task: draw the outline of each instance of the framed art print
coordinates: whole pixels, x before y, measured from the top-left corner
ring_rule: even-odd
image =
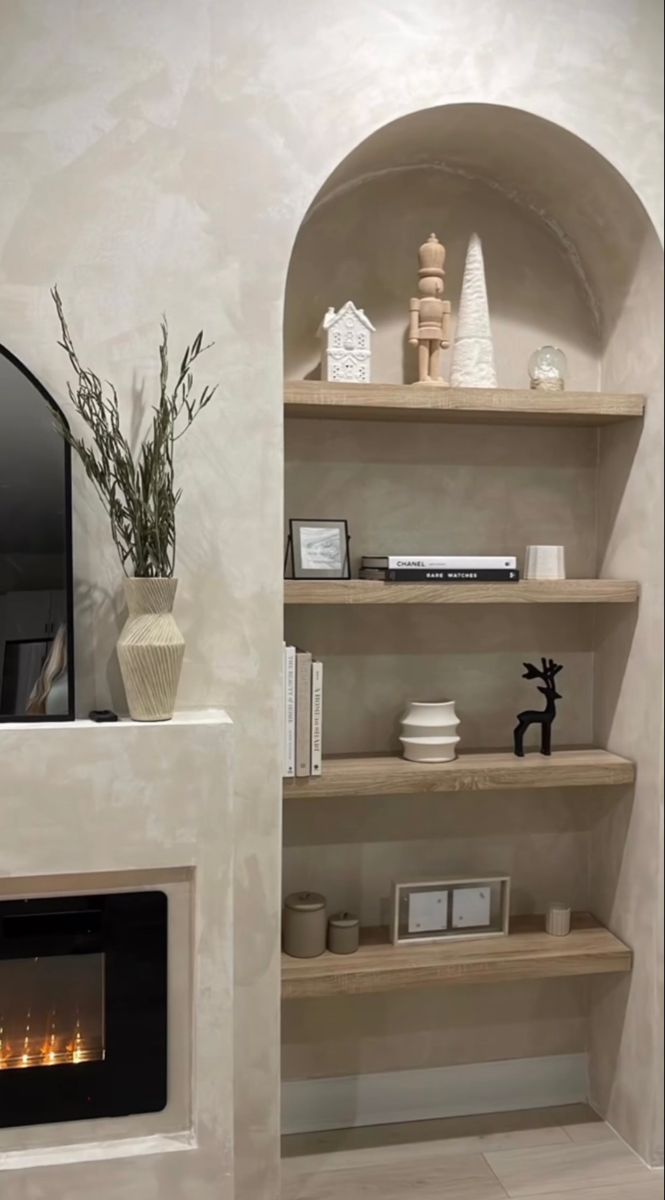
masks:
[[[289,524],[289,545],[287,551],[287,563],[290,549],[294,579],[350,579],[349,538],[347,522],[342,519],[290,519]]]
[[[454,876],[438,880],[424,880],[408,883],[395,883],[393,898],[392,940],[394,945],[416,942],[443,941],[464,938],[478,938],[504,936],[509,932],[510,892],[510,880],[509,876],[471,877]]]

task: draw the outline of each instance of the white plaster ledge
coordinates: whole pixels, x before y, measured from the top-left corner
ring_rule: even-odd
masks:
[[[117,1141],[66,1145],[50,1148],[8,1152],[0,1155],[0,1170],[23,1170],[68,1164],[137,1157],[147,1155],[161,1155],[169,1153],[195,1150],[199,1147],[195,1135],[191,1132],[164,1136],[160,1135],[140,1138],[127,1138]]]
[[[222,709],[208,708],[177,711],[170,720],[158,722],[135,722],[124,716],[113,722],[94,722],[88,719],[79,719],[72,721],[45,721],[5,722],[0,723],[0,737],[4,731],[18,732],[33,732],[58,730],[62,732],[79,732],[83,730],[104,730],[110,732],[131,729],[138,730],[146,728],[164,728],[208,724],[232,724],[231,717]]]

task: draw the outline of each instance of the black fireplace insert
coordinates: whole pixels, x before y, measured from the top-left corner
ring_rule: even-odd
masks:
[[[57,1122],[160,1111],[167,1101],[167,896],[161,891],[138,892],[0,902],[0,1127]]]

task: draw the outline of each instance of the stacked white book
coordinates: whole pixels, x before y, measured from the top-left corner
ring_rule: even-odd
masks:
[[[283,643],[283,774],[284,778],[321,775],[322,767],[323,664],[313,658],[312,653]]]
[[[439,555],[422,556],[418,555],[380,556],[362,556],[360,578],[382,580],[386,582],[440,582],[444,583],[465,582],[517,582],[519,578],[516,556],[476,555],[471,556]]]

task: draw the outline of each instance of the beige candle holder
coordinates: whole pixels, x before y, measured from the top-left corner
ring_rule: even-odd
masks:
[[[565,551],[563,546],[557,545],[529,545],[526,549],[524,571],[524,578],[532,580],[558,580],[566,578],[565,561]]]
[[[548,907],[546,915],[546,932],[552,936],[565,936],[570,933],[571,921],[571,911],[569,907],[560,902],[553,902]]]

